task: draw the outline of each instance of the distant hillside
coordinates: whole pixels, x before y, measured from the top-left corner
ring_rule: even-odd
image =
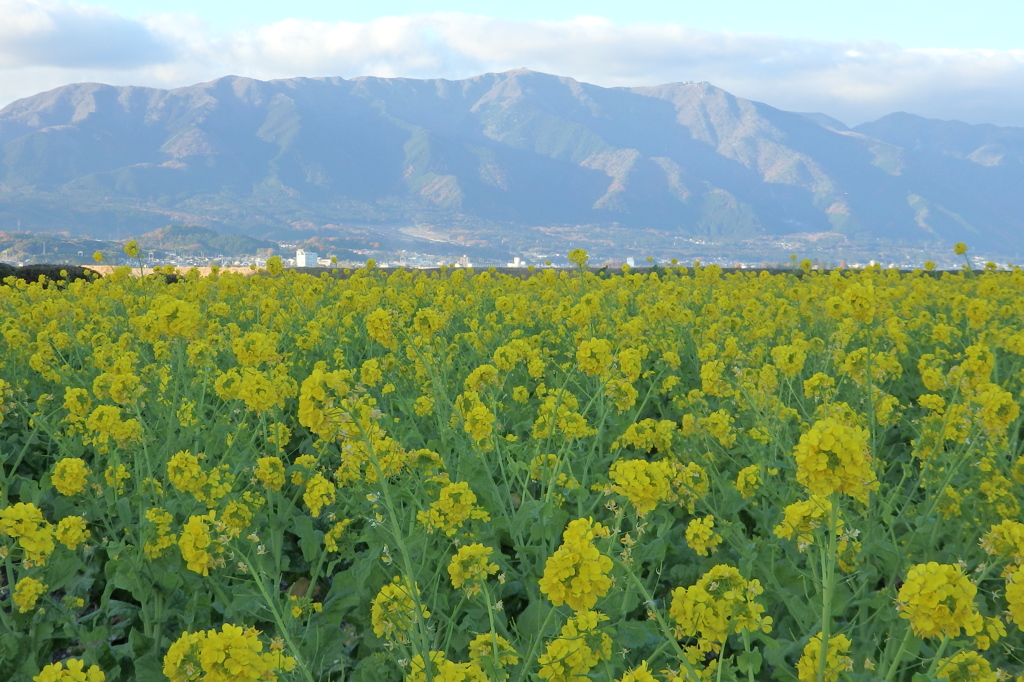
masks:
[[[144,250],[159,250],[175,252],[182,254],[233,255],[255,254],[260,251],[277,249],[277,243],[237,234],[219,234],[212,229],[190,226],[167,226],[142,235],[137,240]]]
[[[729,240],[796,233],[838,233],[853,241],[877,238],[947,244],[956,240],[1013,253],[1024,245],[1024,129],[932,121],[900,113],[851,129],[824,115],[787,112],[736,97],[707,83],[678,83],[652,87],[603,88],[536,72],[518,70],[457,81],[371,78],[288,79],[266,82],[234,77],[172,90],[87,84],[70,85],[15,102],[0,111],[0,229],[67,230],[107,238],[150,231],[170,223],[196,225],[258,238],[331,234],[353,247],[374,239],[403,247],[433,242],[522,248],[542,239],[649,239],[648,233]],[[180,248],[212,242],[187,235],[158,234],[151,239]]]

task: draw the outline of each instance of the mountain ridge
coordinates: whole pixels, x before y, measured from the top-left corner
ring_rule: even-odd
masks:
[[[0,230],[20,220],[30,229],[58,229],[104,237],[135,225],[140,233],[176,222],[263,238],[297,229],[387,230],[423,223],[458,232],[466,239],[518,248],[536,241],[545,229],[611,230],[622,240],[645,230],[672,237],[729,240],[775,235],[835,232],[853,240],[889,239],[921,244],[963,241],[1018,251],[1024,244],[1024,129],[935,121],[899,112],[852,128],[823,114],[789,112],[735,96],[706,82],[607,88],[520,68],[461,80],[360,77],[295,78],[265,81],[233,76],[171,90],[90,83],[68,85],[12,103],[0,110]]]

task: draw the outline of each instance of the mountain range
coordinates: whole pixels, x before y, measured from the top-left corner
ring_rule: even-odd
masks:
[[[610,89],[523,69],[454,81],[395,78],[299,78],[265,81],[229,76],[198,85],[168,90],[87,83],[69,85],[17,101],[0,110],[0,230],[63,231],[100,238],[136,235],[170,224],[190,225],[259,238],[335,233],[349,245],[400,237],[408,243],[450,242],[515,250],[567,238],[608,242],[677,237],[729,241],[794,234],[833,234],[848,239],[948,245],[957,240],[1008,254],[1024,248],[1024,129],[932,120],[900,112],[851,128],[823,114],[789,112],[737,97],[706,82]]]

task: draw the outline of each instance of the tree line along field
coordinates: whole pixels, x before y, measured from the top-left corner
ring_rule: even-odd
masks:
[[[725,274],[715,266],[597,275],[577,249],[575,271],[539,270],[522,279],[488,271],[380,272],[371,263],[342,280],[283,271],[273,258],[264,277],[227,274],[132,277],[126,267],[96,281],[28,283],[10,278],[0,292],[0,664],[13,681],[353,680],[358,682],[772,680],[1011,680],[1024,681],[1024,476],[1020,411],[1024,374],[1024,270],[903,274],[894,270]]]

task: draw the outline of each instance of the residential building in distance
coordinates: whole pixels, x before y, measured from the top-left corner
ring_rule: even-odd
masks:
[[[296,256],[295,263],[297,267],[318,267],[318,253],[306,251],[302,249],[298,249],[296,252]]]

